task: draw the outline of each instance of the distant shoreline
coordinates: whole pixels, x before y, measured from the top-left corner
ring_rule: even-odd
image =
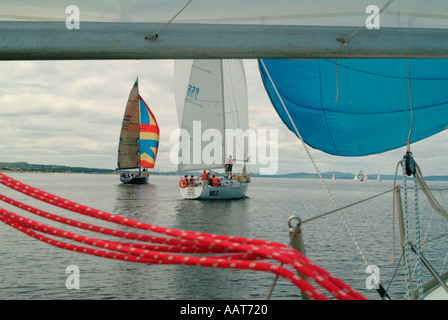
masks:
[[[82,167],[75,167],[55,165],[30,164],[26,162],[0,162],[0,171],[13,172],[24,172],[47,173],[72,173],[95,174],[117,174],[117,170],[109,169],[90,168]],[[270,175],[262,175],[254,173],[250,173],[250,176],[254,178],[258,177],[263,178],[297,178],[301,179],[305,178],[310,179],[318,179],[318,175],[314,173],[305,173],[293,173]],[[354,176],[354,173],[332,172],[321,173],[324,179],[332,179],[334,174],[335,180],[353,180]],[[153,175],[182,175],[187,173],[174,171],[162,172],[155,171],[150,173]],[[430,181],[448,181],[448,176],[433,176],[425,176],[425,180]],[[381,175],[381,180],[394,180],[394,175]],[[377,174],[367,174],[368,180],[377,180]],[[189,175],[200,175],[201,172],[188,172]],[[402,179],[401,174],[396,179]]]

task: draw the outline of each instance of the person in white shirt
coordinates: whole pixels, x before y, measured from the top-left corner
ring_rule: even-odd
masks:
[[[231,178],[232,174],[233,160],[232,155],[229,155],[229,156],[226,160],[225,168],[226,172],[226,177]]]

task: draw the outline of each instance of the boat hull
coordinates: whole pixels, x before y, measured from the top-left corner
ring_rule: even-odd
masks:
[[[125,177],[121,176],[120,179],[121,182],[125,184],[147,184],[148,182],[148,176],[143,176],[129,177]]]
[[[222,186],[189,186],[180,189],[180,193],[183,198],[192,200],[193,199],[216,200],[220,200],[239,199],[244,198],[248,187],[248,183],[242,183],[235,181]]]
[[[433,279],[425,284],[424,286],[424,290],[425,294],[424,300],[448,300],[448,292],[439,284],[437,280]],[[440,275],[440,277],[448,286],[448,272],[443,273],[445,274]],[[416,289],[416,295],[418,295],[418,291]]]

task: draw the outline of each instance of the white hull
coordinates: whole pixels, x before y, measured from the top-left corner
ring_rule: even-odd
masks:
[[[201,199],[216,200],[235,199],[239,199],[244,198],[249,183],[241,183],[235,180],[229,180],[225,181],[225,185],[221,186],[207,186],[203,187],[202,185],[194,186],[188,186],[184,188],[180,188],[180,192],[181,196],[185,199]]]
[[[426,284],[425,285],[424,289],[425,295],[425,300],[448,300],[448,292],[434,279]],[[447,285],[448,285],[448,272],[447,272],[440,276]]]
[[[448,294],[440,285],[439,287],[426,295],[425,296],[424,300],[448,300]]]

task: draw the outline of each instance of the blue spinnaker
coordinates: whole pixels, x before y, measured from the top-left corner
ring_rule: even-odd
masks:
[[[380,153],[405,146],[411,129],[412,118],[409,79],[412,96],[413,120],[411,143],[428,137],[448,128],[448,59],[411,59],[408,66],[408,59],[314,59],[308,60],[264,59],[264,64],[291,117],[304,141],[311,147],[333,155],[346,156],[360,156]],[[265,87],[275,109],[288,128],[295,132],[290,120],[260,60],[259,62],[260,71]]]

